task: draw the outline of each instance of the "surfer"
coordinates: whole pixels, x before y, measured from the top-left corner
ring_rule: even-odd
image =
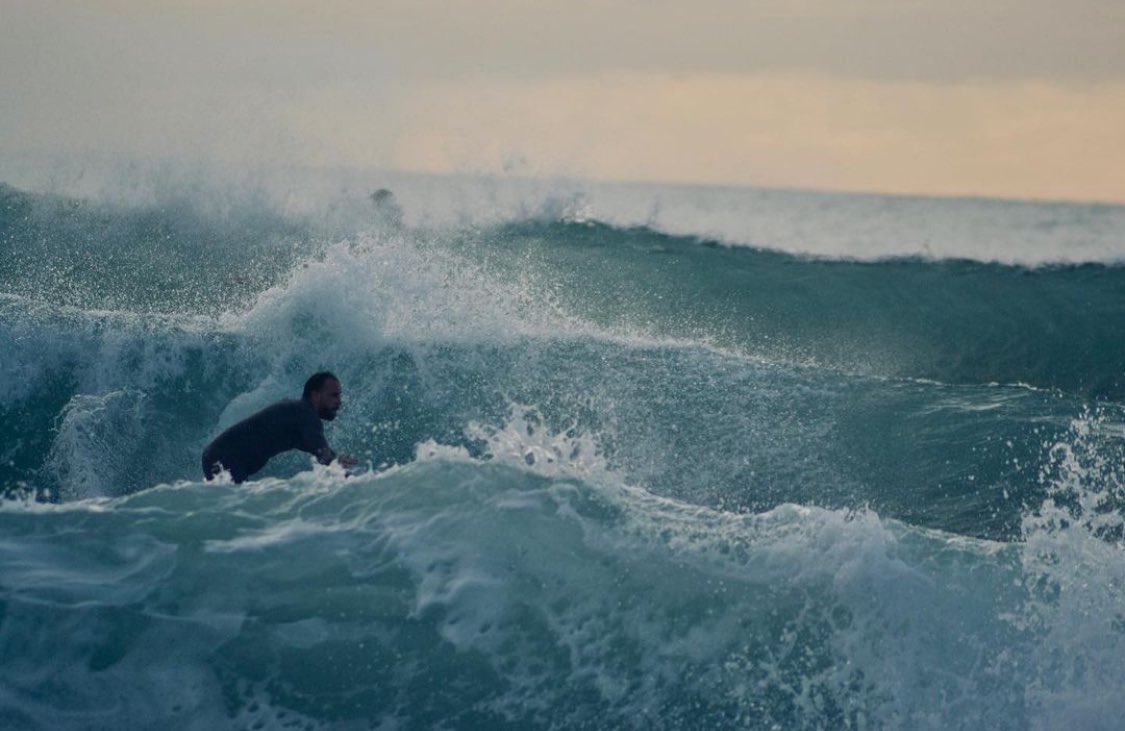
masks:
[[[370,194],[369,198],[373,205],[379,222],[393,228],[401,228],[403,215],[402,211],[392,191],[385,188],[380,188]]]
[[[203,475],[209,481],[225,468],[235,483],[241,483],[261,469],[274,456],[287,450],[298,449],[314,455],[319,463],[326,465],[336,461],[345,467],[354,467],[358,460],[348,455],[337,455],[329,446],[325,438],[321,421],[332,421],[341,406],[341,383],[332,372],[323,371],[314,374],[305,383],[301,400],[282,400],[227,428],[205,448],[202,458]]]

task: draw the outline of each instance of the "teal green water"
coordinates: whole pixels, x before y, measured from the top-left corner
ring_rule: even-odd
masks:
[[[1016,214],[1058,219],[1059,253],[1022,266],[987,258],[808,256],[755,240],[745,243],[540,209],[491,221],[431,225],[419,218],[294,214],[253,196],[214,209],[189,196],[141,206],[81,200],[1,188],[0,199],[0,441],[0,689],[0,724],[7,728],[436,728],[1057,728],[1111,728],[1123,710],[1113,673],[1121,656],[1121,497],[1125,483],[1125,279],[1104,208],[994,204],[992,225]],[[199,452],[219,430],[276,399],[294,396],[308,372],[332,368],[344,382],[345,409],[327,431],[333,446],[366,462],[352,478],[292,455],[273,461],[251,486],[199,484]],[[987,202],[927,201],[934,221],[978,216]],[[831,221],[865,221],[867,198],[832,198]],[[1087,236],[1102,254],[1076,261],[1072,241]],[[887,225],[879,233],[890,243],[919,232]]]

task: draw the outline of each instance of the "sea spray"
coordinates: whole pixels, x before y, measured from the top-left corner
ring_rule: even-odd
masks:
[[[1121,609],[1125,596],[1125,576],[1122,498],[1125,493],[1125,446],[1120,415],[1100,409],[1075,416],[1065,437],[1049,446],[1041,477],[1048,488],[1047,498],[1024,518],[1024,574],[1031,594],[1024,620],[1036,639],[1035,674],[1027,692],[1042,729],[1074,724],[1086,728],[1111,728],[1113,716],[1124,712],[1117,677],[1125,651],[1125,615]]]

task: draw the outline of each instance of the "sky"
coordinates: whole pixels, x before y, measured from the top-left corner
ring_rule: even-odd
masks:
[[[218,161],[236,165],[315,165],[430,172],[779,187],[909,194],[1125,202],[1125,1],[1099,0],[513,0],[5,0],[0,5],[0,151],[11,154]]]

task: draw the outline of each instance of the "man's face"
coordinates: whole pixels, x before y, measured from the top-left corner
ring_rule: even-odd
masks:
[[[310,401],[319,417],[323,420],[333,420],[342,404],[342,392],[340,382],[334,379],[327,379],[319,391],[313,391],[310,395]]]

